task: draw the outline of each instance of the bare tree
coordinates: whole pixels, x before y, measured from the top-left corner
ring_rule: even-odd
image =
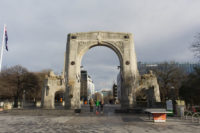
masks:
[[[160,88],[161,100],[164,101],[169,98],[172,99],[173,97],[178,98],[179,96],[179,89],[181,86],[182,81],[184,80],[186,76],[183,71],[183,70],[177,67],[174,63],[174,62],[169,63],[165,62],[160,64],[159,65],[158,67],[154,69],[154,71],[156,74],[158,78],[159,88]]]
[[[182,100],[183,98],[188,106],[188,104],[193,105],[200,105],[200,97],[199,99],[200,93],[200,68],[195,68],[195,71],[193,73],[189,74],[189,75],[185,81],[183,83],[180,89],[180,94]]]
[[[199,33],[194,37],[194,41],[192,42],[191,49],[194,53],[194,57],[195,55],[196,59],[197,57],[200,62],[200,33]]]
[[[22,99],[22,95],[26,93],[26,95],[27,99],[31,100],[37,98],[38,98],[38,93],[40,93],[42,86],[43,83],[41,83],[43,79],[44,78],[38,78],[42,75],[41,74],[37,74],[30,72],[25,68],[19,65],[17,65],[3,70],[0,74],[0,86],[1,92],[4,92],[4,98],[7,98],[14,99],[14,107],[18,107],[18,103],[19,99]],[[43,75],[42,77],[44,77]]]
[[[16,107],[18,106],[18,102],[19,98],[21,98],[24,88],[25,79],[27,75],[28,71],[27,69],[22,67],[23,66],[17,65],[16,66],[8,68],[9,69],[4,69],[1,73],[1,80],[3,81],[4,85],[4,87],[9,89],[10,90],[11,90],[12,95],[14,98],[14,106]]]
[[[44,85],[45,75],[49,73],[49,70],[44,70],[40,72],[36,72],[32,73],[37,77],[37,88],[34,89],[33,98],[34,96],[35,100],[41,100],[42,93],[42,89]]]

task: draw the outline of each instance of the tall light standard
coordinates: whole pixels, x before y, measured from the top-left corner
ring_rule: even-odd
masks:
[[[173,113],[176,114],[176,96],[175,92],[176,94],[175,87],[173,86],[171,86],[170,91],[170,96],[172,100],[173,109]]]
[[[23,99],[22,106],[24,109],[25,103],[25,90],[23,90]]]

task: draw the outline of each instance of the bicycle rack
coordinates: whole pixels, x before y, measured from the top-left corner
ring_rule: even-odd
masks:
[[[192,122],[200,122],[199,119],[200,121],[200,112],[197,112],[193,114],[192,117]]]
[[[194,114],[190,111],[185,111],[185,119],[187,120],[189,116],[192,116]]]

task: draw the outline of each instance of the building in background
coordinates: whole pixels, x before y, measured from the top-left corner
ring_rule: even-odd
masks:
[[[117,76],[117,99],[120,103],[121,97],[121,73],[119,71],[119,74]]]
[[[109,104],[107,103],[112,103],[113,102],[113,98],[112,91],[111,89],[102,89],[101,92],[103,95],[104,103]]]
[[[95,86],[90,76],[88,74],[87,81],[87,89],[88,99],[93,98],[94,98],[95,88]]]
[[[149,70],[153,70],[157,69],[158,70],[162,70],[164,66],[165,63],[168,63],[169,65],[173,65],[178,68],[182,69],[186,74],[190,74],[190,73],[194,72],[194,68],[196,67],[200,67],[200,63],[192,63],[186,62],[186,63],[170,62],[155,62],[153,63],[141,62],[136,63],[138,64],[138,69],[140,73],[140,74],[144,74],[148,73]]]
[[[112,95],[112,90],[110,89],[102,89],[101,92],[103,94],[103,98],[104,97],[111,95]]]
[[[90,99],[91,98],[93,98],[95,91],[95,86],[91,78],[88,74],[86,70],[81,70],[81,83],[80,98],[81,100],[86,101]]]
[[[81,70],[81,84],[80,95],[80,99],[85,101],[86,99],[87,101],[87,78],[88,74],[87,76],[87,71],[83,70]]]
[[[97,100],[100,101],[103,99],[103,94],[100,92],[95,92],[94,96],[94,100],[97,101]]]
[[[114,83],[112,88],[114,101],[118,100],[117,87],[118,86]]]

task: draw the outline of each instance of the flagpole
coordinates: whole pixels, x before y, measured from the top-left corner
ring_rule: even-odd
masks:
[[[0,63],[0,73],[1,71],[2,67],[3,53],[4,49],[4,45],[5,41],[4,43],[5,39],[5,29],[6,25],[4,23],[4,28],[2,42],[1,50]]]

